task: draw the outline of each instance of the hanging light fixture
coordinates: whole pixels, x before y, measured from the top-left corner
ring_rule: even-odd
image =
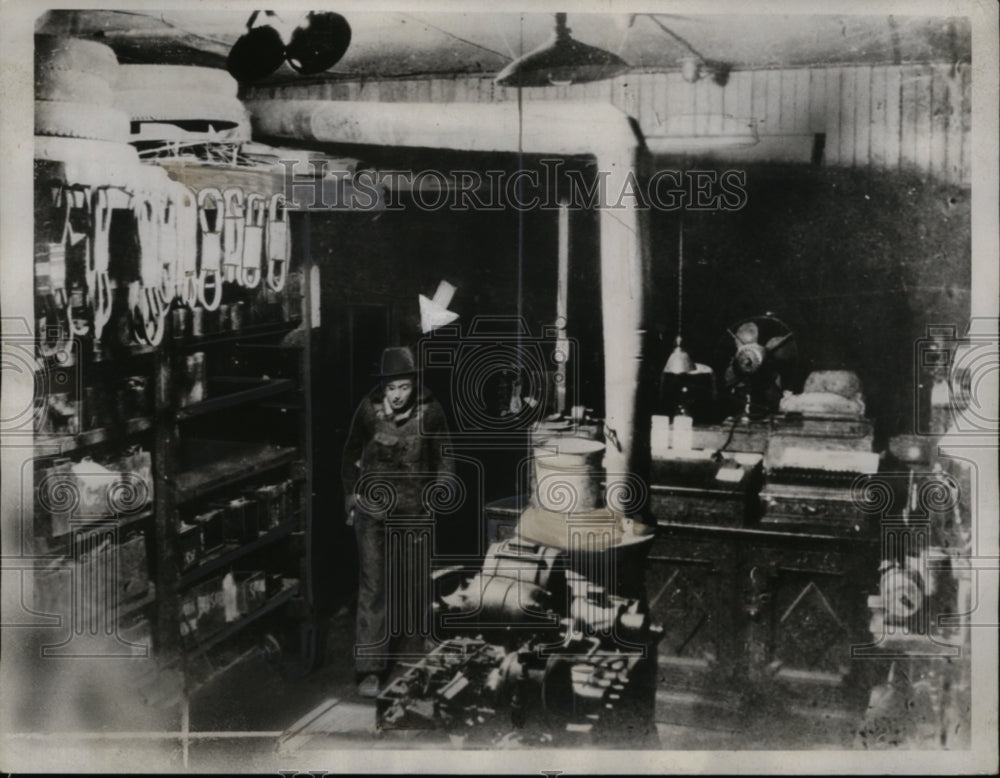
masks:
[[[342,58],[350,45],[352,34],[350,25],[342,15],[330,12],[308,12],[305,23],[299,25],[292,33],[285,51],[287,62],[297,72],[304,75],[314,75],[328,70]]]
[[[678,280],[677,287],[678,291],[677,310],[677,335],[675,341],[675,346],[665,365],[664,372],[675,374],[683,374],[693,372],[696,367],[694,362],[688,353],[683,349],[681,336],[682,324],[683,278],[683,213],[680,218],[678,245]]]
[[[503,86],[534,87],[582,83],[611,78],[628,70],[630,66],[615,54],[573,39],[566,24],[567,13],[555,13],[556,24],[554,37],[547,43],[509,63],[495,78],[496,83]]]
[[[284,21],[273,11],[254,11],[246,24],[247,31],[235,42],[228,55],[226,66],[231,75],[241,82],[252,82],[268,77],[277,71],[286,60],[295,72],[304,75],[315,75],[326,71],[342,58],[351,42],[351,27],[342,15],[330,12],[309,12],[297,23]]]
[[[728,83],[732,64],[706,58],[685,39],[662,23],[655,14],[644,14],[666,34],[682,45],[690,54],[680,59],[682,78],[689,83],[694,83],[705,77],[710,77],[718,86],[723,87]]]

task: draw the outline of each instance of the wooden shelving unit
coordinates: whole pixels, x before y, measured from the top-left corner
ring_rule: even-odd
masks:
[[[299,584],[296,582],[284,587],[280,593],[270,598],[260,607],[222,629],[208,636],[199,639],[198,646],[191,651],[191,656],[195,657],[205,653],[223,641],[284,605],[294,596],[299,593]]]
[[[185,572],[180,578],[179,585],[186,586],[199,580],[268,545],[286,537],[294,531],[299,523],[297,514],[295,518],[275,528],[260,534],[257,539],[245,544],[229,544],[221,551],[204,559],[194,568]]]
[[[199,672],[206,661],[216,670],[236,667],[231,655],[255,641],[281,642],[283,656],[293,662],[314,656],[310,565],[307,552],[311,526],[311,454],[309,446],[308,333],[296,344],[282,342],[308,315],[309,257],[293,248],[287,286],[280,293],[225,284],[224,301],[245,304],[241,327],[192,336],[173,328],[181,319],[168,315],[160,345],[140,345],[130,338],[125,286],[119,283],[110,320],[98,343],[92,334],[62,339],[72,347],[71,358],[58,359],[36,347],[37,372],[47,379],[62,370],[60,381],[38,382],[52,395],[51,404],[76,412],[46,419],[33,436],[36,504],[24,533],[33,556],[24,567],[45,590],[32,586],[35,610],[56,626],[96,613],[122,627],[148,624],[149,645],[156,672],[179,669],[184,680],[183,705],[205,680]],[[150,504],[128,512],[59,512],[39,499],[37,485],[54,472],[69,482],[82,462],[94,461],[92,480],[124,471],[137,448],[149,454],[141,473],[151,473]],[[201,552],[193,568],[180,569],[178,531],[181,521],[234,501],[258,502],[262,517],[269,486],[283,496],[273,506],[254,537],[231,538],[213,553]],[[181,635],[182,609],[197,589],[199,607],[215,607],[222,598],[203,594],[229,573],[258,582],[258,590],[239,589],[244,614],[219,629],[217,615]],[[52,213],[49,182],[62,174],[60,166],[37,167],[35,262],[50,262]],[[199,377],[206,392],[195,402],[186,403],[178,388],[186,379],[185,366],[197,351],[209,369]],[[73,597],[85,575],[102,581],[101,598],[79,610]],[[128,581],[118,582],[121,549],[129,542],[130,574],[138,583],[129,595]],[[35,302],[35,321],[52,308],[40,295]],[[206,329],[223,320],[205,313]],[[126,230],[129,211],[117,209]],[[262,418],[261,426],[239,421]],[[65,613],[51,612],[63,602]]]
[[[258,477],[266,471],[273,470],[296,460],[301,451],[294,447],[273,446],[269,444],[221,444],[217,441],[198,441],[206,447],[199,452],[199,458],[204,460],[179,473],[175,477],[177,503],[192,501],[213,491]]]

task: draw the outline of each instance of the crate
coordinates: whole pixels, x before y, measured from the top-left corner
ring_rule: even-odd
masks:
[[[221,547],[227,539],[224,527],[224,508],[214,508],[192,517],[191,522],[200,528],[202,543],[202,553],[209,553]]]
[[[198,525],[180,522],[177,532],[177,552],[181,570],[187,570],[195,566],[203,554],[202,528]]]
[[[248,543],[256,539],[259,532],[259,505],[257,501],[242,496],[219,506],[222,511],[222,534],[226,542]]]
[[[261,607],[267,600],[267,580],[263,571],[236,571],[234,575],[237,593],[237,610],[242,616],[254,611]]]
[[[286,482],[262,486],[249,493],[253,495],[260,507],[260,521],[262,529],[269,530],[279,526],[287,515],[286,498],[288,490]]]
[[[218,576],[193,586],[182,606],[182,615],[187,616],[191,615],[191,607],[190,600],[193,600],[193,612],[195,628],[198,635],[203,636],[211,635],[224,627],[226,622],[225,615],[224,598],[222,586],[222,577]],[[191,622],[189,617],[184,621]]]

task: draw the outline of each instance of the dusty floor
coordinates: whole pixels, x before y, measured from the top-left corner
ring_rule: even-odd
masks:
[[[260,772],[324,770],[331,772],[370,768],[392,753],[406,754],[431,749],[483,748],[472,741],[449,737],[447,733],[376,733],[374,729],[374,703],[357,695],[352,659],[354,615],[345,608],[331,618],[324,663],[307,677],[293,677],[260,658],[249,659],[200,689],[191,701],[187,749],[178,735],[183,726],[179,705],[157,711],[131,699],[135,694],[122,694],[123,702],[99,709],[100,690],[124,682],[118,664],[92,660],[84,677],[76,680],[78,693],[68,694],[57,662],[46,665],[54,670],[40,677],[18,714],[19,736],[4,743],[9,757],[30,759],[33,769],[54,770],[173,772],[178,770]],[[801,723],[708,721],[705,725],[657,724],[641,742],[604,742],[603,748],[651,751],[647,756],[655,759],[668,750],[715,751],[803,748],[851,748],[850,725],[821,719],[805,729]],[[319,737],[279,749],[279,735],[330,698],[342,701],[357,719],[350,732]],[[69,731],[87,733],[69,740],[56,734]],[[496,758],[495,748],[474,758]],[[107,723],[96,726],[97,716]]]

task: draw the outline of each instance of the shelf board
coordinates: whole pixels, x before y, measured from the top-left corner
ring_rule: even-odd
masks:
[[[302,344],[294,343],[287,344],[285,343],[270,343],[251,342],[247,343],[238,343],[236,348],[249,350],[276,351],[302,350]]]
[[[97,428],[73,435],[56,435],[50,436],[43,434],[36,436],[36,446],[45,449],[54,449],[53,453],[66,454],[81,449],[101,444],[118,437],[138,434],[152,429],[153,423],[150,418],[142,417],[126,420],[123,425],[115,425]]]
[[[236,331],[228,331],[184,339],[178,343],[185,349],[193,349],[238,341],[286,334],[299,326],[301,319],[245,326]]]
[[[229,548],[218,555],[202,561],[199,565],[180,576],[179,586],[184,587],[267,545],[291,534],[298,524],[297,520],[287,521],[275,528],[268,531],[249,543]]]
[[[291,412],[300,412],[304,411],[304,404],[300,401],[287,402],[275,401],[261,402],[258,407],[263,409],[284,411]]]
[[[267,380],[239,378],[220,378],[211,380],[212,382],[236,385],[248,385],[250,387],[229,392],[185,407],[177,411],[176,417],[179,422],[206,414],[276,395],[294,388],[295,382],[289,379],[273,379]]]
[[[124,530],[138,523],[150,519],[155,514],[151,506],[138,513],[118,519],[108,517],[81,522],[71,521],[69,531],[65,533],[51,537],[47,542],[47,553],[62,556],[68,555],[70,551],[69,546],[70,539],[74,532],[90,532],[115,526],[120,533]]]
[[[189,440],[188,444],[195,450],[198,461],[188,463],[188,469],[178,474],[175,481],[178,502],[189,501],[216,489],[258,476],[262,471],[275,468],[291,462],[300,457],[300,451],[295,447],[284,447],[265,444],[229,442],[204,440]]]
[[[217,644],[230,637],[258,619],[282,606],[298,593],[300,583],[296,582],[284,588],[281,592],[270,599],[257,609],[209,636],[199,641],[197,646],[190,651],[190,656],[198,656],[206,652]]]
[[[130,614],[147,607],[156,601],[156,594],[155,585],[151,583],[148,593],[141,598],[136,600],[120,604],[117,609],[117,617],[119,621]]]

